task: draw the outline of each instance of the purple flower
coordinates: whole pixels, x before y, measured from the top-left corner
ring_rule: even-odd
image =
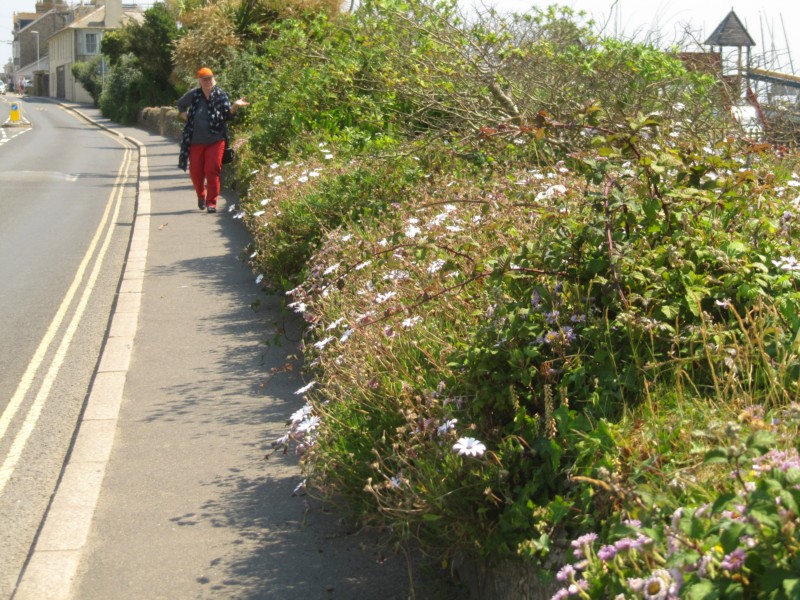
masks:
[[[647,536],[643,534],[639,534],[634,540],[631,540],[630,548],[637,550],[642,549],[646,545],[650,544],[653,540]]]
[[[547,323],[551,325],[555,324],[558,320],[559,315],[559,311],[556,310],[545,314],[545,319]]]
[[[559,570],[556,576],[556,579],[561,582],[569,581],[573,578],[576,573],[576,571],[572,565],[566,564]]]
[[[558,342],[560,337],[559,332],[555,331],[550,331],[543,337],[543,342],[547,344],[554,344]]]
[[[541,297],[537,290],[534,290],[531,295],[531,305],[532,309],[536,310],[537,309],[541,306]]]
[[[627,519],[622,522],[626,525],[635,528],[640,528],[642,525],[641,521],[637,519]]]
[[[627,580],[627,584],[631,591],[636,593],[640,593],[644,586],[644,580],[640,578],[630,578]]]
[[[590,546],[593,542],[597,540],[598,536],[595,532],[590,532],[579,537],[571,542],[571,545],[574,549],[573,554],[576,558],[584,558],[584,550],[586,546]]]
[[[752,469],[758,473],[766,473],[773,469],[777,469],[784,472],[788,471],[791,468],[800,468],[800,456],[795,448],[791,448],[787,450],[772,449],[765,454],[754,459]]]
[[[676,597],[671,588],[674,582],[671,572],[664,569],[658,569],[651,574],[644,582],[641,591],[643,598],[650,600],[669,600]]]
[[[612,545],[603,546],[598,552],[597,555],[600,560],[604,562],[609,562],[614,559],[617,553],[617,548]]]
[[[584,580],[580,580],[568,586],[569,595],[578,595],[582,590],[586,590],[588,587],[588,581]]]
[[[720,564],[721,568],[730,571],[739,571],[743,565],[746,555],[745,550],[741,548],[736,548],[734,551],[724,557],[723,558]]]
[[[633,540],[629,538],[622,538],[614,543],[614,547],[616,550],[621,551],[627,550],[631,548],[633,544]]]

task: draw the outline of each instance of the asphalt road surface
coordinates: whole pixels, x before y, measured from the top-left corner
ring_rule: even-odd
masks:
[[[123,138],[107,133],[50,101],[9,95],[0,97],[0,122],[6,122],[14,102],[31,126],[0,127],[0,566],[0,598],[10,597],[57,483],[78,422],[105,337],[130,238],[135,199],[138,150]]]

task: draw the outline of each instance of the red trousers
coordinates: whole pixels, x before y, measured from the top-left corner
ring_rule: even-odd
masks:
[[[198,199],[205,198],[206,206],[215,208],[220,191],[220,178],[225,142],[223,140],[211,144],[194,144],[190,145],[189,166],[190,177],[197,194]]]

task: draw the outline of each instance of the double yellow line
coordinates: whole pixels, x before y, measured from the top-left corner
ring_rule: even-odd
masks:
[[[68,290],[46,332],[25,371],[14,394],[0,417],[0,441],[5,437],[12,422],[17,416],[38,374],[44,367],[45,359],[82,285],[82,293],[50,364],[35,398],[29,407],[22,423],[0,468],[0,492],[1,494],[12,475],[35,428],[73,339],[82,319],[95,286],[114,233],[114,224],[118,219],[126,186],[130,178],[129,173],[131,163],[134,159],[134,151],[128,143],[123,143],[120,137],[104,133],[125,146],[125,153],[101,220]],[[83,281],[91,262],[91,271],[85,283]]]

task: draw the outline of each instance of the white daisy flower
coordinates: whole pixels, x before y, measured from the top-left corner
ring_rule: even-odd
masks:
[[[336,320],[330,324],[326,327],[326,330],[329,331],[338,327],[341,323],[345,321],[345,317],[340,317],[340,318]]]
[[[321,420],[320,416],[312,416],[299,423],[297,427],[297,431],[301,433],[306,433],[312,431],[317,428]]]
[[[422,231],[421,230],[420,228],[414,225],[410,225],[406,228],[405,233],[405,235],[410,238],[413,238]]]
[[[448,419],[437,428],[437,434],[441,436],[446,434],[449,430],[455,429],[455,424],[459,421],[456,419]]]
[[[423,321],[422,317],[418,316],[413,317],[404,319],[401,324],[402,327],[407,329],[412,327],[417,324]]]
[[[378,294],[378,296],[376,296],[375,301],[378,305],[386,301],[395,296],[396,296],[396,292],[392,291],[390,291],[383,294]]]
[[[301,388],[300,388],[293,393],[296,395],[301,395],[305,393],[316,385],[318,383],[314,380],[313,380]]]
[[[453,445],[453,449],[463,456],[473,456],[478,457],[483,455],[486,450],[486,446],[480,441],[474,438],[468,437],[462,437]]]
[[[427,268],[427,272],[430,274],[434,274],[440,270],[446,263],[446,261],[442,259],[437,259],[430,264]]]
[[[330,336],[326,338],[315,343],[314,346],[315,347],[319,349],[322,349],[332,341],[334,340],[334,336]]]
[[[290,420],[291,424],[299,423],[306,419],[311,414],[313,409],[310,404],[305,404],[302,408],[297,410],[291,415]]]

